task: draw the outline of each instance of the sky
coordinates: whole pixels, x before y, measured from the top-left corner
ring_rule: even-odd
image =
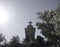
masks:
[[[12,37],[13,36],[19,35],[17,36],[19,36],[21,41],[22,40],[25,38],[25,29],[27,26],[29,21],[32,21],[32,25],[36,28],[36,24],[35,26],[36,22],[38,22],[39,21],[37,17],[39,16],[35,13],[40,12],[42,12],[46,10],[53,10],[57,8],[57,4],[60,3],[60,0],[0,0],[0,8],[4,8],[2,9],[6,10],[7,13],[9,18],[6,20],[8,20],[7,24],[3,25],[5,26],[1,25],[0,26],[0,33],[4,33],[3,34],[6,38],[8,42]],[[36,35],[34,36],[41,35],[40,30],[36,29]],[[4,13],[3,12],[3,14],[4,14]]]

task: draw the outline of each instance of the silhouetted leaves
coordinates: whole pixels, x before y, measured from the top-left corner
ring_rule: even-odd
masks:
[[[13,47],[20,47],[22,45],[18,42],[20,42],[19,39],[19,37],[17,36],[13,36],[13,37],[10,42],[10,46]]]
[[[60,17],[60,5],[56,10],[52,11],[54,10],[50,11],[44,11],[44,13],[40,12],[40,14],[38,11],[39,19],[43,21],[43,23],[38,23],[36,24],[38,28],[39,29],[43,30],[41,32],[44,36],[48,38],[48,41],[56,46],[59,45],[60,39],[60,19],[59,21]]]

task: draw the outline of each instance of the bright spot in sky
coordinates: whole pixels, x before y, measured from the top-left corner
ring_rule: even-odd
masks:
[[[8,21],[9,17],[8,19],[8,14],[4,8],[0,8],[0,25],[5,25]]]

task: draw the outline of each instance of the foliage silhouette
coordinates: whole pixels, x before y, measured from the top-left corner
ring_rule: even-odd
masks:
[[[39,22],[36,24],[38,28],[39,29],[43,30],[41,31],[44,36],[47,37],[49,42],[54,44],[51,45],[55,45],[53,46],[57,47],[58,44],[59,46],[60,38],[60,7],[59,5],[57,9],[53,11],[54,10],[50,11],[44,11],[44,13],[40,12],[36,13],[39,15],[39,19],[43,21],[44,22],[40,23]]]
[[[0,34],[0,44],[4,39],[5,41],[5,36],[2,35],[4,34]]]
[[[21,43],[20,45],[19,41],[20,43],[19,38],[18,36],[13,36],[13,37],[10,42],[10,47],[21,47]]]

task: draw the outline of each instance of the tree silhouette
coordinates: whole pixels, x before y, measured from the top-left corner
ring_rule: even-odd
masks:
[[[4,34],[0,34],[0,43],[5,40],[5,36],[2,35]]]
[[[21,47],[21,43],[20,45],[19,41],[20,43],[19,38],[18,36],[13,36],[10,42],[10,47]]]
[[[39,19],[43,21],[44,22],[40,23],[38,22],[36,25],[39,27],[37,28],[43,30],[41,31],[44,36],[47,37],[49,42],[53,43],[55,47],[57,47],[58,44],[59,46],[60,38],[60,7],[59,5],[57,9],[53,11],[54,10],[50,11],[44,11],[44,13],[40,12],[36,13],[39,15]]]
[[[6,43],[5,35],[4,37],[3,34],[0,33],[0,47],[4,47],[4,46]],[[2,43],[3,43],[3,44],[2,45]]]

